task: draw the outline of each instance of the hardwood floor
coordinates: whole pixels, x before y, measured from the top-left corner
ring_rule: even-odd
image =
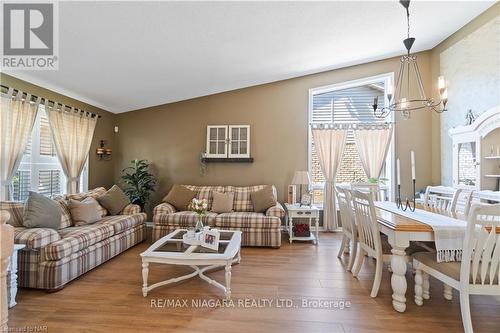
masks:
[[[142,281],[139,254],[149,246],[149,241],[140,244],[70,283],[62,290],[56,293],[25,289],[20,289],[18,296],[18,305],[9,311],[9,326],[13,328],[46,326],[48,332],[252,332],[406,332],[462,332],[458,293],[454,292],[452,302],[444,300],[442,293],[442,285],[435,280],[431,281],[431,299],[418,308],[413,301],[413,277],[408,273],[410,283],[407,292],[408,307],[406,313],[398,313],[392,309],[391,300],[390,275],[385,266],[382,284],[378,297],[373,299],[369,296],[375,267],[372,259],[366,261],[357,280],[343,268],[349,257],[346,255],[343,262],[336,257],[340,240],[339,234],[321,234],[319,247],[308,243],[289,243],[285,235],[281,249],[242,248],[242,263],[232,267],[232,298],[236,307],[216,308],[211,307],[197,308],[191,306],[191,301],[206,300],[208,304],[222,300],[223,292],[198,278],[153,290],[145,299],[141,294]],[[473,324],[476,332],[500,332],[500,299],[491,297],[471,297]],[[151,265],[149,279],[150,283],[188,272],[188,268],[176,268],[171,266]],[[311,301],[321,299],[350,301],[350,307],[327,309],[301,308],[303,299]],[[298,308],[268,307],[238,307],[238,302],[244,303],[245,299],[257,301],[282,299],[291,301]],[[166,305],[167,300],[179,300],[178,305],[182,305],[182,300],[188,300],[188,307],[174,307]],[[208,274],[221,282],[225,276],[222,269]]]

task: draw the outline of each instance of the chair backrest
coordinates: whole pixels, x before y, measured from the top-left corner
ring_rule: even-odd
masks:
[[[435,208],[451,212],[452,208],[452,203],[455,198],[457,190],[453,188],[449,187],[441,186],[428,186],[424,195],[424,205]]]
[[[381,192],[380,188],[378,184],[370,183],[351,183],[351,189],[354,190],[369,194],[372,200],[375,201],[379,201],[381,197]]]
[[[382,250],[380,234],[376,218],[375,208],[373,204],[373,201],[370,195],[356,190],[351,190],[350,195],[354,209],[356,226],[358,231],[359,238],[358,238],[360,246],[372,256],[374,257],[378,257],[382,256]]]
[[[349,191],[343,188],[337,187],[337,202],[339,206],[341,220],[343,231],[345,234],[349,235],[352,240],[355,236],[357,239],[357,231],[356,226],[354,220],[354,213],[351,204]]]
[[[458,189],[453,197],[450,208],[451,212],[455,213],[460,214],[467,218],[468,216],[472,201],[473,194],[473,190],[462,189]]]
[[[500,287],[500,204],[491,205],[487,204],[473,204],[470,211],[463,251],[460,278],[461,284],[464,286],[469,284],[474,285],[495,285],[495,289]]]

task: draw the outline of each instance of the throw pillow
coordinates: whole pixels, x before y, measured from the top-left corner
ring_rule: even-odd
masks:
[[[61,229],[61,209],[59,204],[55,201],[41,194],[30,191],[24,206],[23,219],[23,225],[28,228],[42,228]]]
[[[271,186],[267,186],[261,190],[251,193],[250,195],[253,207],[255,212],[263,213],[269,208],[276,205],[277,202],[274,196],[273,190]]]
[[[91,224],[101,220],[101,215],[98,209],[99,204],[93,197],[88,197],[81,201],[70,199],[69,202],[69,207],[71,215],[73,221],[76,226]]]
[[[117,185],[113,185],[106,193],[98,197],[97,196],[97,201],[112,215],[118,215],[130,202],[128,197]]]
[[[179,211],[184,211],[188,210],[187,206],[189,205],[192,200],[196,196],[196,192],[190,190],[184,186],[178,185],[174,185],[168,194],[164,197],[162,201],[168,203],[172,205]]]
[[[213,198],[212,206],[211,211],[215,213],[227,213],[232,212],[234,197],[234,192],[222,193],[214,191],[212,194]]]

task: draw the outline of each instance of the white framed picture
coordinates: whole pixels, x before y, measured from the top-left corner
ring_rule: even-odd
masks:
[[[201,246],[209,249],[217,251],[218,249],[219,242],[220,236],[220,232],[215,229],[210,229],[212,230],[204,230],[202,234],[202,236],[200,240]]]
[[[310,206],[312,202],[312,195],[310,194],[303,194],[301,200],[301,206]]]

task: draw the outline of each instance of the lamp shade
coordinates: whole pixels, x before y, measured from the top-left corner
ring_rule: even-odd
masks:
[[[307,185],[311,183],[309,173],[308,171],[296,171],[292,180],[292,184],[297,185]]]

